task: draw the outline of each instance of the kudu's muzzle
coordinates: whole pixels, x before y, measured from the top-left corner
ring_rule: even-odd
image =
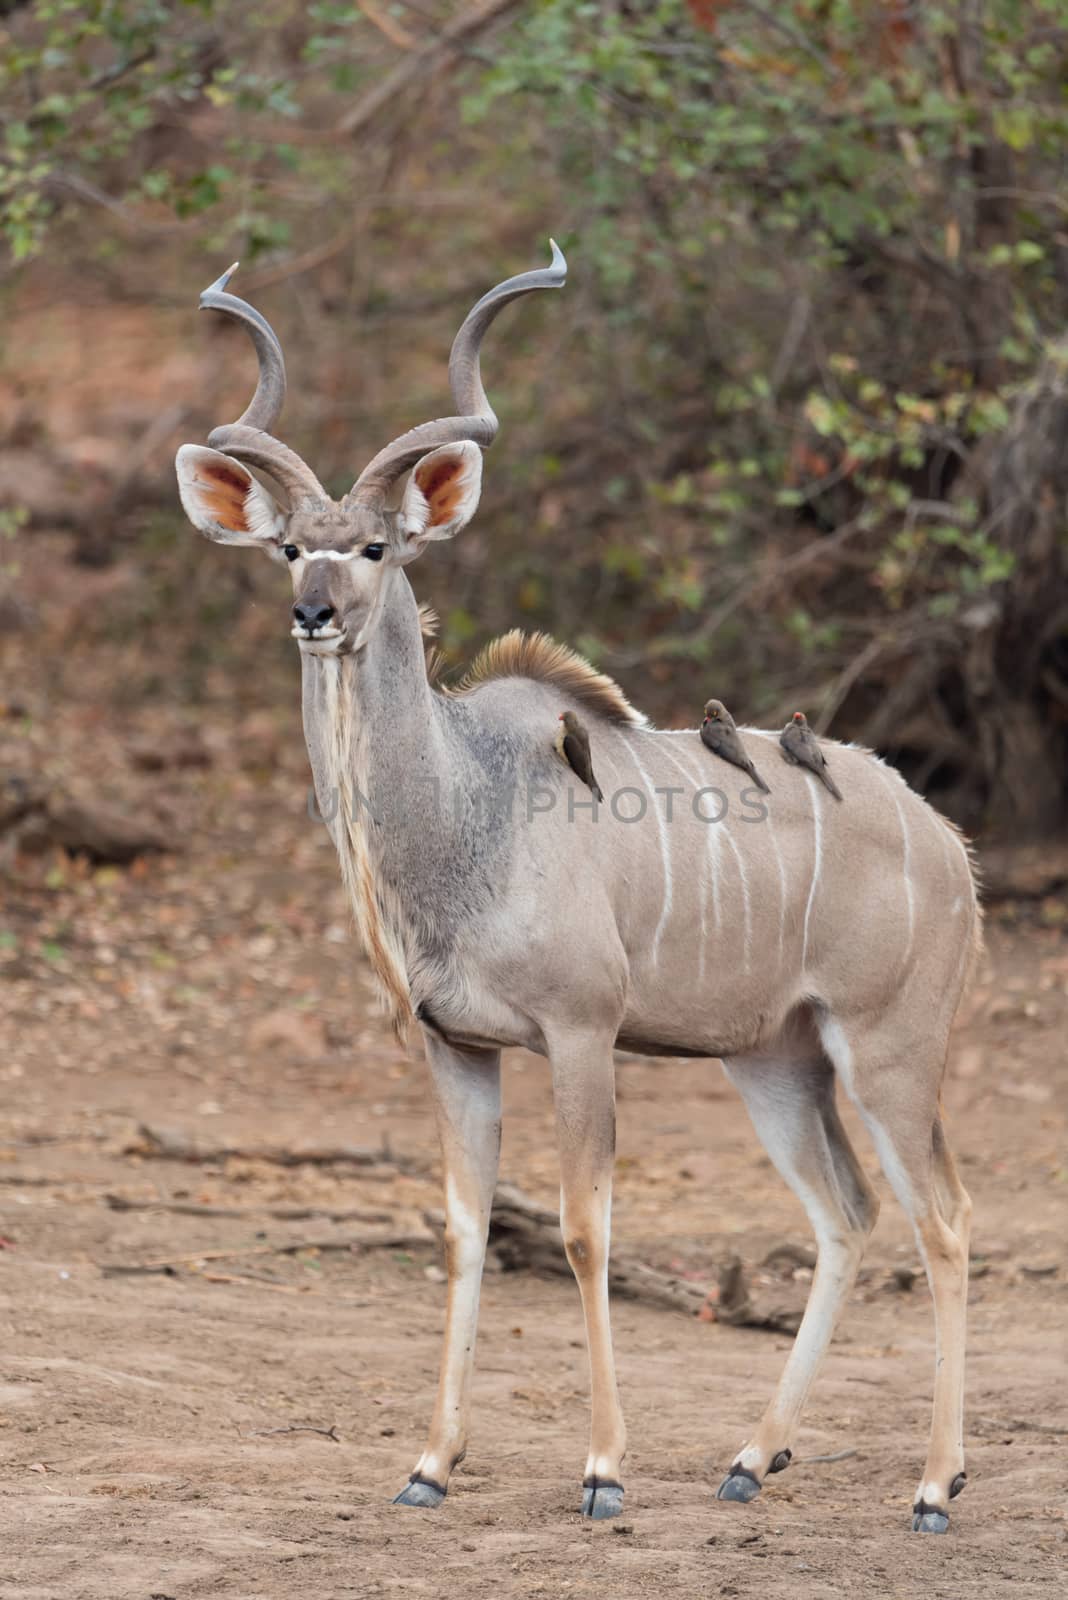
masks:
[[[305,637],[313,637],[321,630],[336,631],[336,608],[322,579],[316,578],[303,586],[292,611],[296,626],[294,632],[302,631]]]

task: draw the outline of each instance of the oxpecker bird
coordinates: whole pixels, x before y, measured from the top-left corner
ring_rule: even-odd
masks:
[[[754,764],[747,754],[733,718],[723,703],[716,699],[710,699],[704,706],[704,717],[700,732],[703,743],[714,754],[745,771],[761,792],[770,793],[770,788],[759,774]]]
[[[801,765],[816,775],[839,802],[843,798],[828,769],[826,759],[818,741],[809,728],[806,716],[798,710],[780,735],[780,743],[785,759],[794,764]]]
[[[603,802],[603,794],[593,773],[589,736],[584,725],[571,710],[560,713],[559,719],[561,726],[554,742],[555,750],[588,788],[599,802]]]

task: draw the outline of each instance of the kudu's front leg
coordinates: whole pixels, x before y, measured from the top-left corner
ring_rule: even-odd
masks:
[[[465,1452],[480,1290],[492,1199],[497,1177],[500,1141],[500,1051],[453,1048],[424,1030],[424,1041],[431,1075],[442,1155],[446,1216],[445,1245],[448,1280],[445,1330],[437,1397],[427,1443],[406,1488],[396,1497],[395,1504],[435,1508],[445,1499],[450,1473]]]
[[[614,1036],[570,1032],[549,1040],[561,1171],[561,1227],[568,1259],[578,1282],[584,1311],[591,1378],[591,1421],[590,1444],[583,1481],[583,1515],[599,1520],[619,1515],[623,1508],[623,1491],[619,1478],[627,1441],[618,1393],[609,1317],[608,1280],[612,1176],[615,1150]]]

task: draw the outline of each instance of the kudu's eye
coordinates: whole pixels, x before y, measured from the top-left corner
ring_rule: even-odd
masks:
[[[380,543],[372,543],[365,547],[362,554],[368,559],[375,561],[380,561],[384,553],[384,545]]]
[[[292,544],[283,545],[283,553],[290,562],[297,560],[300,553],[298,547]]]

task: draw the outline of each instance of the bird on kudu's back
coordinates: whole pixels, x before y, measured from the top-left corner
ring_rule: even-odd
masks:
[[[559,719],[561,725],[554,742],[555,750],[588,788],[599,802],[603,802],[603,794],[593,773],[589,736],[586,728],[574,712],[569,710],[561,713]]]
[[[746,772],[761,792],[770,793],[770,788],[760,775],[747,753],[730,712],[719,699],[710,699],[704,706],[704,717],[700,731],[702,742],[711,752]]]
[[[829,771],[821,746],[809,727],[806,716],[798,710],[780,734],[780,744],[785,759],[793,764],[799,765],[814,773],[837,800],[841,801],[843,797]]]

